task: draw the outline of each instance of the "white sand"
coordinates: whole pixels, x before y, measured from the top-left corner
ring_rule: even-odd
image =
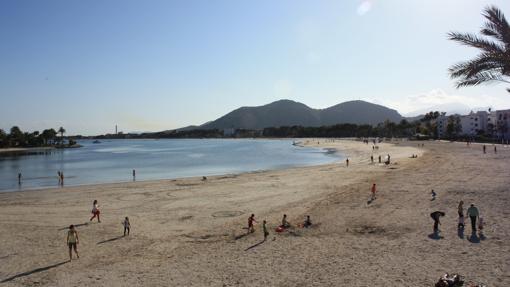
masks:
[[[483,156],[480,146],[467,147],[463,144],[425,142],[424,155],[415,142],[402,143],[395,145],[383,144],[373,156],[391,154],[394,165],[388,166],[369,163],[372,146],[350,141],[333,142],[322,140],[319,146],[343,149],[350,159],[350,167],[346,169],[344,161],[335,164],[210,178],[204,182],[198,178],[85,186],[0,194],[0,285],[11,286],[306,286],[431,286],[443,272],[457,272],[471,279],[493,286],[510,286],[510,216],[508,187],[510,183],[510,148],[499,147],[497,156],[491,152]],[[485,234],[487,238],[479,243],[473,243],[457,235],[457,203],[461,198],[465,203],[476,202],[486,222]],[[67,263],[66,228],[70,224],[78,224],[80,259]],[[307,213],[317,225],[309,230],[297,229],[281,234],[273,233],[285,212],[292,223],[301,222]],[[442,220],[443,240],[434,240],[427,237],[432,231],[431,211],[444,210],[447,215]],[[87,224],[93,199],[99,200],[103,222]],[[236,239],[246,232],[243,228],[250,213],[255,213],[258,223],[256,233]],[[269,240],[245,251],[262,240],[261,225],[263,219],[267,219],[271,234]],[[132,228],[130,237],[122,238],[122,221],[125,216],[130,216]],[[376,182],[379,190],[378,199],[367,205],[371,182]],[[430,189],[435,189],[438,195],[437,201],[430,201]],[[413,153],[419,155],[418,159],[407,158]],[[467,221],[466,236],[470,229]]]

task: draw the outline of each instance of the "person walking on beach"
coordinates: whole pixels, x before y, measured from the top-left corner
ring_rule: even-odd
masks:
[[[61,185],[61,172],[59,171],[57,171],[58,183],[58,185]]]
[[[251,215],[248,220],[248,233],[253,233],[255,231],[254,228],[254,223],[256,223],[255,216],[256,215],[252,214]]]
[[[430,214],[430,215],[433,220],[434,220],[434,224],[433,228],[434,234],[438,234],[439,232],[439,225],[441,224],[440,221],[440,217],[445,216],[445,213],[440,211],[436,211]]]
[[[477,208],[473,205],[473,202],[467,210],[467,214],[470,218],[471,222],[472,234],[475,234],[476,232],[476,222],[479,216],[479,212]]]
[[[495,144],[494,148],[494,152],[496,155],[497,151],[497,146]]]
[[[374,200],[376,199],[376,185],[374,182],[371,188],[371,199]]]
[[[269,235],[269,234],[266,224],[266,220],[263,220],[263,225],[262,225],[264,236],[264,241],[266,241],[266,240]]]
[[[379,154],[378,159],[379,164],[382,163],[381,154],[380,156]]]
[[[22,174],[20,171],[18,174],[18,184],[21,185],[22,178]]]
[[[347,157],[346,162],[346,167],[349,167],[349,160]]]
[[[483,152],[485,155],[486,151],[486,145],[483,145]]]
[[[73,248],[76,255],[77,258],[79,258],[79,255],[77,250],[77,246],[79,243],[79,239],[78,234],[74,226],[75,225],[70,225],[69,228],[69,230],[67,234],[67,240],[66,240],[69,250],[69,261],[72,261],[72,252]]]
[[[60,173],[60,182],[61,186],[64,186],[64,175],[62,171]]]
[[[134,169],[133,168],[132,173],[133,181],[137,180],[136,179],[136,170]]]
[[[371,163],[374,163],[374,158],[372,154],[370,158],[371,159]]]
[[[463,206],[463,202],[462,199],[459,203],[458,208],[458,214],[459,218],[458,223],[458,228],[464,228],[464,219]]]
[[[128,236],[130,233],[130,222],[128,217],[125,217],[125,219],[122,224],[123,224],[124,228],[124,236],[126,236],[126,232]]]
[[[102,222],[100,220],[100,212],[98,202],[99,201],[95,200],[93,202],[93,207],[91,212],[93,215],[90,219],[91,222],[97,215],[98,223]]]

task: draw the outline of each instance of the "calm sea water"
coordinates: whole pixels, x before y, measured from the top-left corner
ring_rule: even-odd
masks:
[[[254,140],[244,139],[238,140],[212,139],[180,139],[178,140],[106,140],[94,145],[91,141],[79,141],[84,147],[75,149],[55,150],[42,154],[7,156],[0,156],[0,191],[12,191],[45,187],[54,187],[58,185],[57,171],[64,171],[66,186],[87,184],[132,181],[132,170],[136,169],[136,180],[168,179],[185,177],[214,175],[312,165],[330,163],[339,160],[340,155],[330,153],[322,149],[292,146],[292,140]],[[17,178],[18,172],[22,172],[23,178],[21,186],[18,185]]]

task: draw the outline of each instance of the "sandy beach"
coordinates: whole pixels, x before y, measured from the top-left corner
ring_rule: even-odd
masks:
[[[510,195],[510,147],[499,146],[497,155],[489,145],[487,154],[482,153],[481,145],[443,142],[400,142],[380,144],[378,150],[372,151],[372,145],[353,141],[301,140],[308,145],[341,150],[350,160],[349,168],[342,162],[326,165],[211,177],[204,181],[198,178],[81,186],[19,192],[0,193],[0,286],[432,286],[444,272],[458,273],[473,281],[493,286],[510,286]],[[486,223],[484,240],[470,242],[470,227],[467,221],[465,234],[457,233],[457,204],[462,198],[467,206],[474,201]],[[77,225],[80,258],[69,263],[66,242],[67,227],[71,224]],[[292,224],[301,223],[306,215],[311,215],[313,228],[293,228],[283,234],[274,232],[285,212]],[[441,221],[442,239],[430,239],[433,221],[428,214],[437,210],[447,212]],[[89,222],[93,199],[99,200],[102,223]],[[258,222],[255,233],[246,235],[247,219],[252,212]],[[128,215],[131,222],[131,235],[123,238],[121,221]],[[379,153],[383,157],[389,153],[393,163],[388,166],[376,163]],[[370,186],[375,182],[378,187],[378,198],[369,204]],[[264,242],[260,223],[266,219],[270,232],[268,240]],[[437,192],[437,200],[431,201],[431,188]],[[376,164],[369,162],[373,152]],[[413,154],[418,154],[418,158],[409,158]]]

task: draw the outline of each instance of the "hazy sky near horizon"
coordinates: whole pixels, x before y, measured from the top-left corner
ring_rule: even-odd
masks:
[[[476,50],[448,41],[446,35],[448,31],[477,32],[485,21],[480,12],[488,5],[497,5],[510,19],[510,1],[458,0],[377,0],[307,1],[303,0],[221,1],[111,1],[52,1],[0,0],[0,128],[8,130],[13,124],[29,131],[64,126],[69,134],[93,134],[113,132],[116,123],[122,131],[154,131],[177,128],[213,120],[238,107],[262,105],[281,99],[293,99],[314,108],[324,108],[344,101],[362,99],[395,108],[403,114],[438,105],[456,103],[476,107],[510,108],[510,95],[502,84],[456,89],[447,72],[449,66],[478,54]]]

